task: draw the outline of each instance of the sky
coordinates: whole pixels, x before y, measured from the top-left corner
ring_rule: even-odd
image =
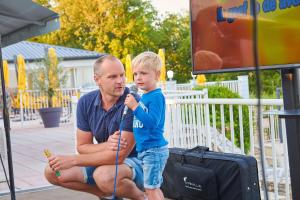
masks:
[[[162,14],[166,12],[179,13],[184,13],[184,11],[188,11],[189,9],[189,0],[151,0],[153,6]]]

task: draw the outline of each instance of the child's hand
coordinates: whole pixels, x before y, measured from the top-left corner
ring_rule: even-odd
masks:
[[[134,111],[137,107],[138,105],[138,104],[136,100],[132,94],[128,94],[125,100],[124,104],[129,108]]]

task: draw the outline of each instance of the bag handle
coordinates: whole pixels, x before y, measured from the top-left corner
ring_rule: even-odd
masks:
[[[195,152],[199,152],[200,153],[204,152],[209,151],[209,147],[201,146],[196,146],[192,148],[185,151],[184,153]]]
[[[197,146],[195,147],[194,147],[190,149],[185,150],[182,154],[181,157],[181,163],[182,165],[186,163],[186,161],[185,157],[187,153],[192,152],[197,152],[201,154],[201,162],[203,158],[205,152],[209,151],[209,148],[204,146]]]

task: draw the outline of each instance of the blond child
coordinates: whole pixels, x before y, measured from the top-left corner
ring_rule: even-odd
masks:
[[[157,88],[157,81],[159,80],[162,63],[158,55],[152,52],[143,52],[133,59],[132,64],[134,77],[134,81],[138,88],[144,92],[139,102],[130,94],[128,94],[125,100],[125,104],[134,112],[133,130],[136,143],[136,149],[138,153],[138,159],[142,162],[144,177],[144,187],[149,200],[164,200],[164,197],[160,187],[163,181],[162,174],[168,158],[169,154],[167,142],[163,135],[164,131],[165,113],[165,98],[160,88]]]

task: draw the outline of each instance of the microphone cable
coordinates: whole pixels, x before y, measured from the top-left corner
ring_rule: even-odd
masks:
[[[122,114],[120,126],[120,133],[118,139],[117,152],[116,154],[115,167],[116,165],[115,170],[114,184],[113,191],[113,196],[112,194],[113,199],[116,199],[116,188],[117,180],[118,168],[118,164],[119,156],[120,146],[121,136],[123,128],[124,119],[127,114],[129,108],[126,106],[125,106]],[[132,85],[129,89],[130,92],[128,93],[133,94],[137,94],[138,90],[137,86],[136,85]]]
[[[256,87],[258,103],[257,106],[258,109],[257,114],[257,126],[258,132],[259,138],[258,136],[259,142],[260,152],[261,164],[263,180],[264,198],[265,200],[269,200],[268,195],[266,180],[265,165],[265,161],[263,158],[263,149],[262,138],[260,137],[264,137],[260,134],[262,134],[261,114],[262,116],[261,109],[261,86],[260,88],[261,82],[260,73],[258,57],[257,44],[258,37],[257,34],[257,21],[256,4],[256,0],[251,0],[250,3],[251,3],[250,8],[251,8],[250,13],[250,15],[253,14],[253,54],[255,70],[256,78]]]
[[[129,108],[126,106],[125,105],[121,119],[120,128],[120,134],[118,138],[118,142],[117,149],[115,165],[116,165],[115,170],[114,184],[113,193],[113,199],[116,199],[116,188],[117,180],[118,168],[118,164],[119,154],[120,146],[121,136],[123,128],[124,119],[127,114]],[[136,94],[138,93],[138,89],[136,85],[132,85],[129,89],[130,92],[128,93],[132,94]]]
[[[115,166],[115,172],[114,183],[113,190],[112,199],[114,200],[118,199],[116,197],[116,186],[117,182],[118,168],[118,164],[119,154],[120,146],[121,136],[123,128],[124,118],[127,113],[128,112],[124,112],[122,115],[120,126],[120,133],[118,138],[118,142],[116,155]],[[124,110],[126,108],[125,106]]]

